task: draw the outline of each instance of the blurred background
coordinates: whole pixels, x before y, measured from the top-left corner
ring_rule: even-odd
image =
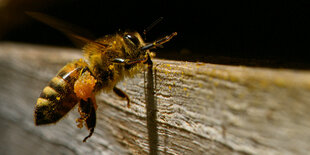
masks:
[[[270,67],[281,68],[310,69],[310,48],[309,44],[310,38],[310,2],[305,0],[291,1],[286,0],[278,1],[169,1],[162,0],[138,1],[119,0],[115,1],[93,0],[89,1],[81,0],[0,0],[0,40],[36,44],[74,47],[74,45],[60,32],[25,15],[25,11],[35,11],[44,13],[50,15],[91,31],[97,38],[106,34],[112,34],[120,30],[135,30],[141,32],[154,21],[160,17],[164,17],[163,21],[154,27],[147,35],[147,40],[150,41],[169,34],[175,31],[178,32],[178,36],[165,45],[165,48],[158,50],[157,55],[160,58],[193,61],[199,61],[211,63]]]

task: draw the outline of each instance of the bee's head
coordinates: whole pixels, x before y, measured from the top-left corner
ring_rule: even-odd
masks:
[[[142,50],[141,49],[145,44],[142,38],[138,32],[125,32],[122,36],[122,37],[124,41],[125,49],[128,54],[133,56],[138,57],[141,55],[144,55],[145,52]]]
[[[162,45],[163,44],[167,42],[176,35],[178,34],[175,32],[170,35],[164,37],[160,39],[154,41],[150,43],[145,43],[142,38],[140,34],[137,32],[127,32],[123,34],[123,38],[125,45],[127,48],[127,52],[130,53],[131,53],[136,56],[140,56],[142,55],[144,56],[146,51],[150,49],[152,49]]]

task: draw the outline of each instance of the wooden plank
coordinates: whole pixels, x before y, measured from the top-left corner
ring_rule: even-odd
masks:
[[[27,151],[31,153],[43,151],[48,154],[55,154],[56,147],[58,152],[64,152],[74,154],[96,153],[119,154],[149,154],[149,146],[148,133],[147,122],[146,97],[148,81],[153,78],[155,87],[154,103],[156,110],[156,121],[158,140],[157,153],[162,154],[279,154],[307,154],[310,150],[310,122],[310,76],[310,72],[294,70],[259,68],[173,61],[154,59],[153,77],[147,77],[146,70],[142,71],[135,77],[124,81],[118,84],[131,98],[131,108],[127,108],[126,101],[120,99],[112,93],[102,93],[97,96],[98,107],[97,114],[97,126],[94,134],[87,143],[80,142],[87,133],[86,129],[80,130],[75,127],[75,120],[78,116],[76,109],[56,125],[41,127],[35,127],[32,120],[33,108],[37,97],[44,86],[64,64],[72,59],[80,58],[81,54],[75,50],[69,49],[9,43],[0,43],[0,92],[1,106],[0,110],[1,125],[6,128],[0,128],[2,146],[0,146],[0,152],[6,151],[10,153],[18,146],[19,152]],[[38,144],[44,144],[44,147],[37,147]],[[32,145],[35,149],[29,149]]]

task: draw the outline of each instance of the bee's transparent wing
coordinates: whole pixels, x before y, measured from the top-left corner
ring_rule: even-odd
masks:
[[[42,13],[36,12],[26,12],[26,14],[27,14],[35,19],[44,23],[62,32],[78,47],[83,47],[84,45],[89,43],[93,43],[101,47],[106,47],[109,45],[104,44],[94,41],[95,37],[92,34],[92,33],[84,29],[66,22],[48,15]]]

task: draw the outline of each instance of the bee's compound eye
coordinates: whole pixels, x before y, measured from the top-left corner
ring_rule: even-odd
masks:
[[[129,34],[128,34],[124,36],[124,39],[129,41],[135,45],[136,46],[138,46],[140,42],[139,42],[138,38]]]

